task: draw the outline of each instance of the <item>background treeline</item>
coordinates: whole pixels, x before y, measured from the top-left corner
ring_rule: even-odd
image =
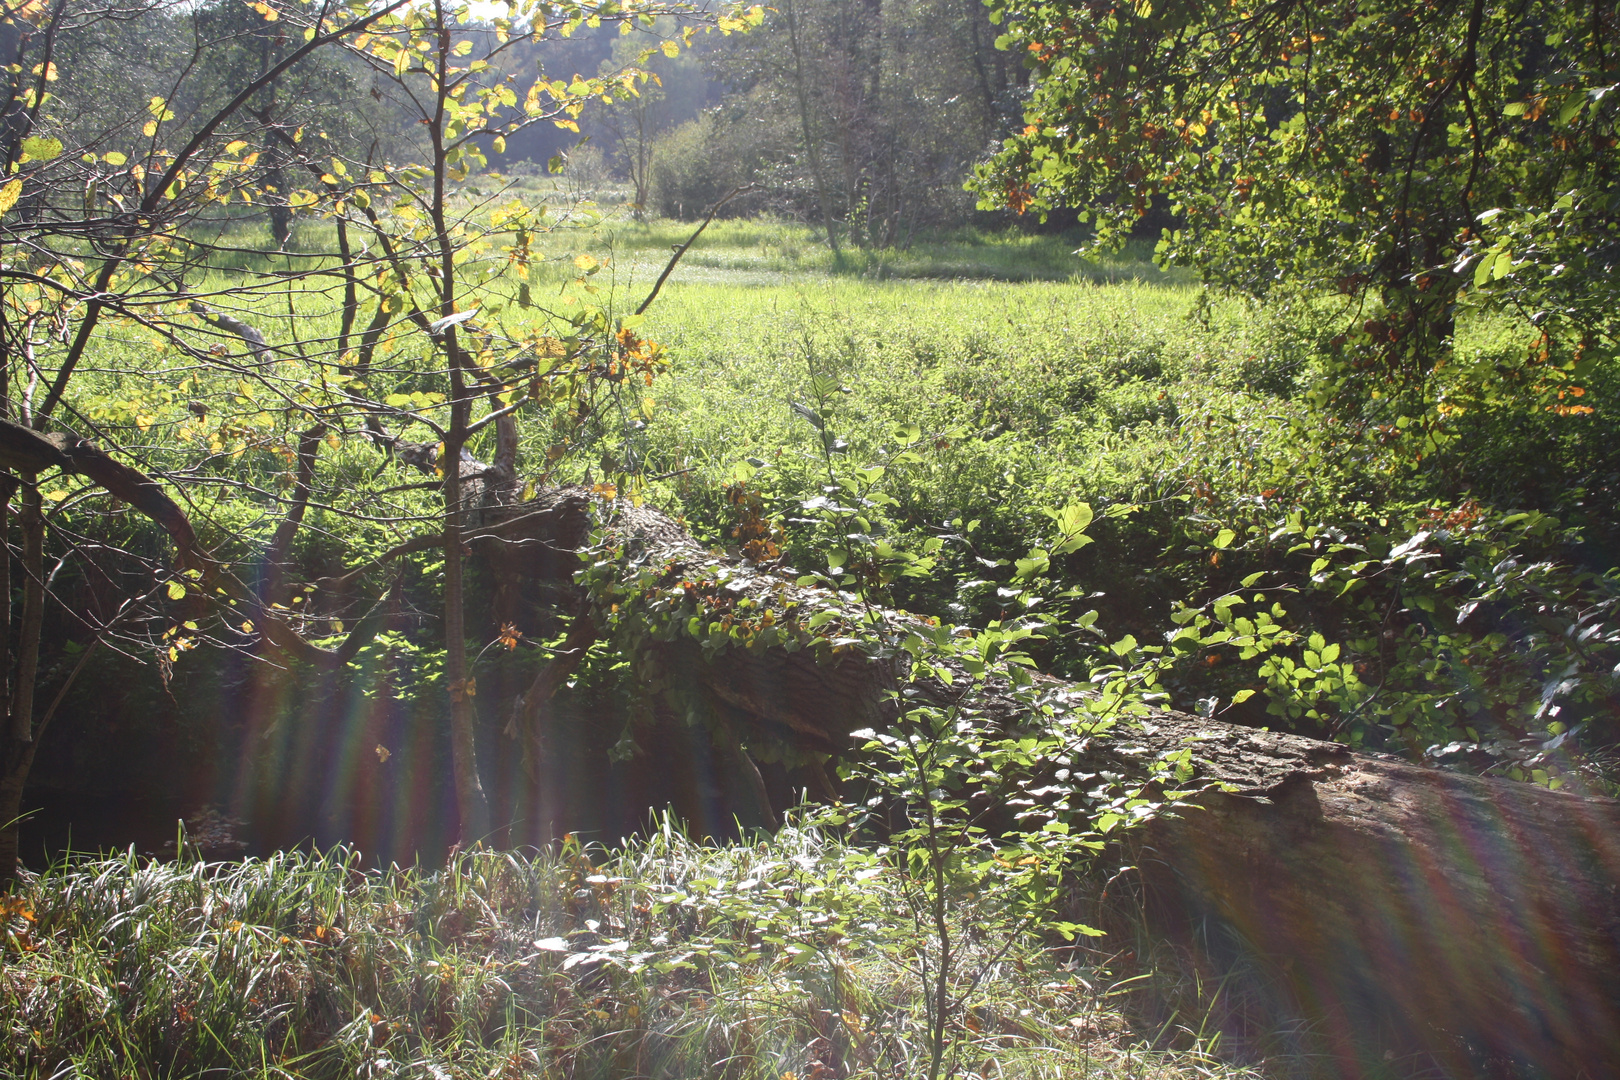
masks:
[[[592,104],[580,122],[588,142],[576,148],[564,133],[537,131],[530,140],[510,144],[503,166],[520,160],[542,166],[556,153],[567,153],[576,171],[628,183],[628,198],[641,214],[692,220],[736,187],[754,188],[723,211],[730,218],[768,213],[812,223],[832,249],[905,246],[919,230],[1010,217],[980,212],[964,186],[974,164],[992,150],[1017,119],[1029,72],[1019,57],[995,47],[997,32],[984,5],[966,0],[796,0],[768,10],[764,26],[753,34],[708,38],[676,57],[654,56],[646,66],[658,78],[635,95]],[[640,35],[605,33],[569,45],[536,50],[535,62],[564,78],[570,65],[618,68],[641,47]]]
[[[490,156],[493,168],[516,172],[555,170],[566,160],[584,183],[610,181],[644,214],[692,219],[734,188],[753,185],[751,194],[728,205],[727,216],[773,213],[813,223],[834,248],[905,245],[920,229],[1005,217],[977,211],[963,181],[1017,121],[1029,73],[1021,58],[994,46],[998,32],[985,5],[967,0],[798,0],[770,9],[760,33],[705,37],[673,57],[657,54],[641,65],[657,77],[635,93],[589,104],[575,131],[546,124],[529,128]],[[205,115],[240,75],[268,69],[295,44],[282,24],[266,21],[248,4],[215,4],[192,8],[147,5],[72,38],[60,66],[58,118],[70,143],[94,138],[103,119],[183,87],[168,103],[182,118]],[[399,156],[418,134],[384,102],[364,67],[334,51],[289,71],[256,108],[265,121],[306,124],[361,155]],[[668,23],[623,34],[611,25],[511,48],[490,71],[565,80],[624,68]],[[286,148],[267,143],[264,153],[290,157]]]
[[[984,5],[956,0],[898,0],[845,3],[834,0],[797,0],[775,8],[761,33],[717,40],[710,49],[684,57],[665,79],[666,87],[687,85],[699,68],[712,88],[698,116],[673,107],[654,116],[646,188],[637,195],[664,217],[693,217],[734,187],[755,183],[760,189],[731,213],[774,212],[815,224],[834,248],[904,245],[919,228],[963,223],[974,216],[973,198],[961,189],[970,169],[1015,119],[1026,70],[1018,58],[994,48],[995,32]],[[617,135],[609,154],[635,177],[641,146],[611,106],[604,109],[603,127]],[[669,105],[699,103],[689,90]]]

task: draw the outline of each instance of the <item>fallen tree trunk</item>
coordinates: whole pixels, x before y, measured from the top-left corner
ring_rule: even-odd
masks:
[[[1620,1065],[1620,802],[1558,793],[1521,783],[1454,774],[1278,734],[1226,730],[1218,741],[1263,766],[1268,786],[1236,794],[1209,792],[1197,799],[1203,811],[1155,822],[1145,834],[1139,860],[1147,882],[1151,923],[1189,947],[1213,973],[1231,965],[1211,962],[1221,947],[1233,951],[1228,960],[1258,960],[1287,992],[1273,1013],[1291,1011],[1317,1025],[1308,1043],[1326,1047],[1357,1075],[1379,1068],[1384,1052],[1418,1051],[1454,1075],[1602,1076]],[[1146,738],[1156,743],[1207,730],[1207,723],[1168,717]],[[1209,941],[1212,924],[1225,933],[1226,943]]]
[[[1330,1075],[1359,1075],[1385,1068],[1389,1055],[1412,1052],[1456,1075],[1479,1075],[1485,1066],[1566,1076],[1603,1075],[1620,1066],[1620,802],[1427,768],[1329,743],[1165,711],[1090,744],[1083,767],[1141,775],[1144,761],[1192,747],[1199,779],[1209,785],[1190,806],[1139,831],[1135,849],[1152,928],[1182,942],[1219,976],[1221,953],[1240,953],[1269,972],[1280,1016],[1292,1012],[1311,1026],[1313,1049],[1328,1048]],[[610,543],[618,561],[597,561],[624,580],[656,583],[665,595],[702,597],[724,632],[692,631],[682,608],[672,620],[597,598],[596,617],[604,637],[624,618],[646,621],[639,671],[652,688],[676,694],[703,693],[728,707],[738,740],[779,739],[810,753],[846,754],[852,731],[892,720],[893,669],[853,647],[810,647],[792,612],[827,599],[828,593],[792,585],[792,575],[709,554],[662,514],[622,509]],[[526,539],[559,571],[558,549],[577,549],[588,528],[584,494],[551,494]],[[993,688],[986,691],[988,712],[1020,708]],[[1085,692],[1053,681],[1048,697],[1060,704]]]

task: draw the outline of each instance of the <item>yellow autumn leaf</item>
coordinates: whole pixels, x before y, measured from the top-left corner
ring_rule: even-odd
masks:
[[[22,179],[15,177],[0,187],[0,214],[9,211],[17,202],[22,189]]]

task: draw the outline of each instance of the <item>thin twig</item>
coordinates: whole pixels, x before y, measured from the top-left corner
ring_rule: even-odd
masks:
[[[656,298],[665,282],[686,252],[712,221],[721,207],[736,197],[755,190],[758,185],[751,184],[735,188],[710,207],[703,221],[687,241],[676,248],[672,256],[647,297],[635,311],[635,315],[641,315],[649,308]]]

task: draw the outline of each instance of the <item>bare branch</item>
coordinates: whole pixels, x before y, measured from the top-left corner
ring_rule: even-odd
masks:
[[[650,293],[636,310],[635,314],[639,315],[645,313],[657,297],[663,285],[686,252],[701,235],[723,206],[736,197],[755,190],[757,185],[752,184],[735,188],[715,203],[710,206],[703,221],[685,243],[677,247],[668,263],[656,281]]]

